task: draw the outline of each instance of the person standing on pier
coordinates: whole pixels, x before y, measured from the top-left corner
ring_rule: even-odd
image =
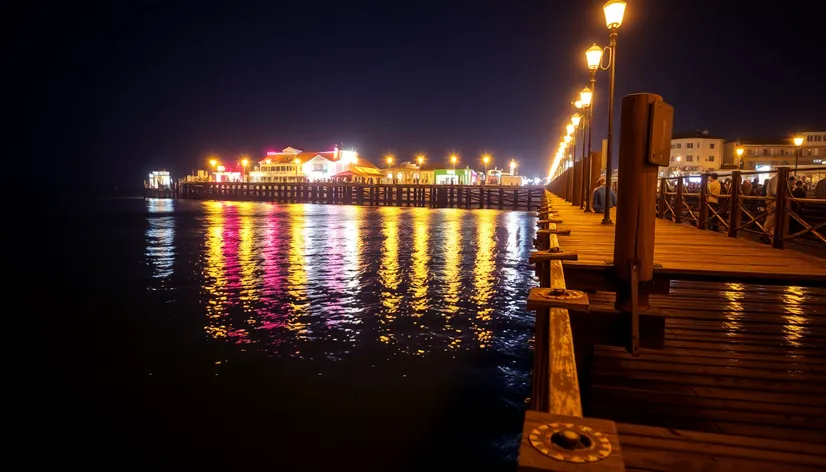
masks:
[[[606,199],[605,198],[605,178],[601,176],[597,182],[596,188],[593,193],[593,206],[594,212],[598,214],[604,212]],[[616,195],[613,189],[610,190],[610,197],[609,208],[616,206]]]

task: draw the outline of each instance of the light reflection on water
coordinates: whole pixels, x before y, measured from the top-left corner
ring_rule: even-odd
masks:
[[[531,317],[524,311],[524,297],[533,280],[525,261],[533,233],[532,220],[523,213],[476,210],[306,205],[280,205],[244,202],[203,202],[203,250],[200,257],[200,274],[205,316],[204,331],[212,338],[239,344],[260,344],[273,356],[324,356],[330,359],[343,359],[354,349],[377,342],[391,347],[396,352],[422,356],[434,350],[444,351],[507,348],[512,342],[525,342],[530,330],[511,339],[495,331],[496,319],[517,319],[529,326]],[[157,221],[147,230],[147,257],[157,269],[157,277],[172,272],[174,264],[174,233],[159,237],[160,226],[174,232],[174,218],[171,222]],[[326,343],[323,353],[312,346],[321,338]]]
[[[180,355],[208,365],[211,372],[232,391],[242,378],[247,392],[266,391],[276,405],[319,394],[318,379],[326,379],[324,396],[339,399],[343,409],[402,408],[412,429],[404,441],[432,440],[428,454],[435,454],[444,442],[433,434],[448,433],[447,424],[476,422],[460,446],[478,456],[482,464],[490,460],[514,463],[529,380],[533,316],[525,311],[526,295],[536,281],[526,261],[534,233],[535,218],[532,214],[491,210],[474,210],[225,202],[147,201],[147,210],[166,214],[147,217],[144,252],[147,290],[159,291],[157,300],[178,316],[167,324],[202,340],[205,346],[177,345]],[[291,391],[269,390],[268,379],[288,378]],[[369,428],[379,428],[384,419],[372,418]]]

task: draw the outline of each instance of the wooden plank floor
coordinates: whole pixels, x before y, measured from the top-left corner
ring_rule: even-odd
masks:
[[[643,350],[636,359],[620,348],[597,346],[585,394],[585,416],[612,420],[631,425],[618,425],[621,443],[629,470],[759,470],[761,444],[771,440],[791,441],[812,455],[793,458],[789,446],[777,447],[775,470],[826,470],[826,288],[784,287],[712,282],[672,281],[669,295],[652,296],[651,304],[667,318],[664,350]],[[738,436],[756,449],[751,460],[738,450],[723,458],[702,456],[705,452],[685,453],[686,468],[669,461],[680,459],[685,434],[678,432],[670,440],[653,438],[664,430],[641,431],[636,425]],[[613,293],[597,292],[590,297],[594,302],[613,303]]]
[[[719,275],[731,275],[755,273],[781,277],[822,279],[826,281],[826,260],[809,256],[793,250],[776,250],[765,244],[741,238],[732,238],[717,232],[701,230],[685,224],[677,224],[657,218],[654,257],[655,263],[661,264],[664,271],[677,271],[699,275],[713,272]],[[563,220],[557,227],[561,229],[571,229],[571,235],[560,238],[560,245],[563,250],[577,252],[579,264],[593,264],[602,265],[613,259],[614,225],[601,225],[602,214],[586,213],[554,195],[552,201],[555,218]],[[614,213],[612,220],[617,221]]]

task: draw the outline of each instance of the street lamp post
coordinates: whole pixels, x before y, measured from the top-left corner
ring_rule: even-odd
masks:
[[[249,160],[245,158],[241,160],[243,176],[243,181],[248,181],[248,176],[246,170],[247,164],[248,166]]]
[[[298,172],[299,166],[301,162],[299,158],[295,158],[294,162],[296,167],[296,180],[298,180]]]
[[[391,169],[391,168],[393,161],[393,156],[389,154],[386,158],[386,160],[388,167],[388,178],[389,182],[387,183],[393,183],[393,175]]]
[[[611,169],[611,165],[613,138],[613,113],[616,63],[616,41],[618,34],[618,28],[621,26],[627,3],[623,0],[610,0],[603,5],[606,24],[610,31],[608,51],[610,52],[608,68],[609,70],[609,84],[608,127],[606,153],[606,173],[604,217],[602,221],[603,224],[613,224],[610,217],[611,187],[611,182],[612,178]]]
[[[486,186],[488,176],[487,171],[488,173],[488,164],[490,159],[490,155],[485,154],[482,159],[484,164],[485,172],[485,177],[484,182]]]
[[[744,150],[742,147],[738,147],[735,152],[738,157],[738,168],[742,170],[744,167],[742,159],[743,153],[744,155]]]
[[[451,177],[451,182],[456,183],[455,166],[455,165],[457,161],[457,156],[453,153],[450,157],[450,161],[452,165],[452,168],[454,172],[452,179]]]
[[[570,189],[570,193],[571,197],[570,201],[573,202],[576,191],[574,188],[575,179],[574,178],[574,169],[576,154],[576,140],[575,127],[572,123],[566,124],[567,137],[570,137],[569,141],[571,144],[571,148],[569,154],[570,169],[568,179],[568,185]],[[567,191],[566,193],[566,199],[567,197]]]
[[[582,124],[582,117],[579,113],[575,113],[571,118],[571,122],[575,128],[574,137],[576,137],[576,132],[582,128],[582,139],[581,143],[582,153],[580,162],[581,166],[581,170],[580,189],[573,189],[581,194],[579,198],[580,202],[579,208],[583,210],[583,197],[585,186],[585,137],[584,124]],[[581,109],[582,105],[581,101],[576,101],[574,105]],[[576,139],[574,139],[574,143],[576,143]]]
[[[802,145],[804,141],[804,137],[800,136],[797,136],[792,139],[794,143],[797,147],[795,159],[795,176],[797,176],[798,165],[799,163],[799,159],[802,153]]]
[[[511,175],[516,175],[515,172],[517,165],[515,161],[515,159],[511,159],[509,166],[510,164]]]
[[[594,103],[594,98],[596,79],[596,73],[602,63],[603,49],[599,46],[594,44],[585,52],[587,65],[590,73],[589,87],[584,88],[580,93],[580,99],[586,109],[586,115],[588,132],[587,141],[587,160],[589,187],[591,180],[590,172],[593,165],[591,161],[592,126],[592,122]],[[591,189],[587,187],[586,196],[585,212],[591,212]]]
[[[218,161],[215,159],[210,159],[209,162],[211,165],[213,169],[213,179],[215,179],[216,166],[217,166]]]

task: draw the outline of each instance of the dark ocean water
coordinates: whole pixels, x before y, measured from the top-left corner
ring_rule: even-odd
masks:
[[[527,262],[535,221],[528,213],[490,210],[466,210],[127,199],[111,199],[65,204],[60,234],[45,252],[57,262],[49,280],[69,305],[58,311],[61,353],[52,358],[65,391],[55,403],[55,434],[69,464],[78,459],[89,465],[290,470],[427,470],[450,466],[488,470],[514,470],[529,379],[533,317],[524,310],[527,291],[536,283]]]

